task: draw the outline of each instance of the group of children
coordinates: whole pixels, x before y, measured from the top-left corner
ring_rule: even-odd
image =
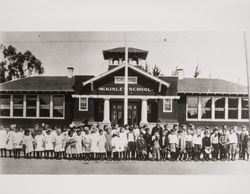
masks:
[[[102,128],[98,125],[87,125],[80,127],[73,127],[66,129],[62,129],[55,127],[51,128],[46,123],[41,126],[37,125],[31,130],[24,130],[13,124],[7,129],[0,125],[0,157],[12,157],[19,158],[23,156],[26,158],[35,158],[60,159],[64,158],[78,160],[157,160],[184,161],[235,160],[237,156],[240,159],[249,160],[250,148],[250,137],[245,125],[240,131],[236,126],[228,130],[224,125],[220,131],[216,126],[212,131],[207,127],[203,130],[192,125],[188,126],[182,124],[180,128],[175,124],[170,131],[165,124],[163,129],[159,122],[151,130],[146,126],[141,127],[124,125],[124,127],[113,126],[112,128],[106,125]]]

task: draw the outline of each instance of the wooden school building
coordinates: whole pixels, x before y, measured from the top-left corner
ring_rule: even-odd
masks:
[[[47,123],[51,125],[63,126],[67,126],[72,123],[76,125],[80,125],[86,122],[104,124],[113,124],[124,125],[124,69],[125,67],[124,60],[125,47],[121,47],[103,51],[103,58],[109,62],[107,71],[99,75],[73,75],[73,67],[68,67],[68,76],[33,76],[18,80],[11,81],[0,84],[0,123],[4,125],[16,124],[19,126],[32,126],[37,123]],[[192,123],[199,126],[229,125],[240,125],[248,123],[248,104],[247,87],[221,79],[189,78],[184,78],[180,68],[177,76],[162,76],[156,77],[144,71],[141,66],[142,61],[147,59],[148,51],[132,48],[128,48],[128,103],[127,120],[130,125],[142,125],[146,124],[152,126],[159,120],[170,125],[177,124],[187,124]]]

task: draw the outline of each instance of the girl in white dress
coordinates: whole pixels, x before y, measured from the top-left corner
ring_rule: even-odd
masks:
[[[72,135],[74,134],[73,130],[71,130],[68,132],[68,136],[66,142],[66,154],[68,155],[68,159],[70,159],[75,158],[76,150],[76,138]]]
[[[113,150],[113,160],[119,160],[119,155],[121,147],[119,146],[121,146],[120,139],[119,135],[114,133],[112,139],[111,138],[111,143]]]
[[[36,145],[35,148],[36,156],[37,158],[41,158],[45,148],[44,149],[45,145],[45,139],[43,133],[42,135],[42,130],[39,130],[37,135],[35,137],[35,141]]]
[[[16,126],[15,131],[13,134],[13,143],[14,157],[16,158],[20,158],[20,154],[23,144],[23,134],[24,133],[20,132],[19,127],[18,129]]]
[[[0,145],[1,157],[6,157],[6,148],[7,136],[7,132],[4,128],[3,125],[0,125]]]
[[[120,158],[126,159],[127,145],[128,144],[127,133],[125,130],[125,128],[121,128],[121,131],[119,135],[120,136],[121,146]]]
[[[34,139],[31,134],[29,130],[26,130],[24,133],[24,137],[23,141],[25,148],[25,157],[27,158],[31,158],[32,152],[34,152],[34,149],[33,144],[35,140]]]
[[[7,134],[7,141],[6,148],[9,154],[9,157],[12,157],[13,145],[13,140],[14,130],[13,126],[11,126]]]
[[[82,145],[83,140],[83,136],[81,134],[81,130],[77,130],[76,134],[77,132],[77,134],[75,138],[76,140],[76,149],[77,159],[82,159],[83,157],[83,143]]]
[[[65,150],[64,146],[65,144],[64,134],[63,136],[61,129],[57,129],[57,135],[55,137],[55,150],[54,148],[55,154],[55,158],[60,159],[62,158],[63,154],[63,153]]]
[[[54,140],[52,134],[51,135],[51,131],[52,130],[48,129],[45,134],[44,136],[45,140],[45,157],[48,158],[53,158],[54,152],[54,148],[53,144]]]
[[[84,159],[86,160],[90,160],[91,144],[92,144],[91,141],[92,141],[91,139],[91,135],[88,128],[85,128],[85,134],[81,137],[83,137],[83,147]]]
[[[99,133],[98,133],[96,128],[94,128],[93,131],[90,136],[91,140],[91,159],[95,160],[97,157],[96,157],[98,152],[99,152],[98,142],[99,140]]]
[[[103,130],[101,128],[99,131],[99,138],[98,142],[99,152],[99,157],[97,157],[101,160],[105,159],[106,151],[105,146],[106,142],[106,138]]]

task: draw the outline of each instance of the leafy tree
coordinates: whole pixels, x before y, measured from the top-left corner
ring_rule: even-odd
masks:
[[[161,71],[158,66],[155,65],[152,69],[152,75],[158,77],[161,73]]]
[[[0,83],[1,83],[15,79],[19,79],[23,78],[28,77],[34,74],[42,74],[44,73],[44,69],[40,60],[38,59],[29,51],[28,50],[23,53],[16,50],[16,48],[11,45],[10,44],[7,48],[3,45],[1,45],[2,52],[3,56],[3,60],[1,61],[0,62]]]

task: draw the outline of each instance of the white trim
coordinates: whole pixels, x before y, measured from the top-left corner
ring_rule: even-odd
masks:
[[[53,95],[50,95],[50,118],[54,117],[53,116]]]
[[[204,122],[202,121],[217,122],[249,122],[249,120],[247,119],[226,119],[228,120],[224,119],[200,119],[202,120],[194,119],[186,119],[186,121],[200,121]]]
[[[173,108],[173,99],[169,98],[165,98],[164,100],[163,98],[163,112],[166,112],[164,113],[168,112],[172,112]],[[169,110],[165,110],[165,102],[166,104],[165,100],[170,100],[171,104],[171,109]]]
[[[54,118],[48,117],[8,117],[0,116],[1,120],[2,118],[11,119],[58,119],[62,120],[66,118],[63,117],[52,117]]]
[[[88,97],[79,97],[78,100],[78,111],[88,111]],[[86,108],[85,109],[81,108],[81,99],[86,99]]]
[[[140,69],[128,64],[128,67],[139,73],[142,73],[140,74],[144,75],[149,78],[157,82],[161,83],[166,86],[169,87],[170,85],[169,83],[165,81],[160,79],[157,77],[151,75],[146,72],[145,73],[142,69],[141,71]],[[126,66],[125,65],[124,63],[123,65],[119,65],[116,67],[104,73],[90,79],[82,83],[83,85],[84,86],[88,84],[101,78],[102,77],[106,76]]]
[[[117,84],[124,84],[125,80],[125,77],[123,76],[114,76],[114,83]],[[128,76],[128,80],[128,84],[137,84],[138,77],[136,76]],[[118,80],[118,83],[116,79],[119,78],[121,78],[119,79],[124,78],[124,81],[120,82]],[[130,78],[135,78],[135,82],[133,82],[129,81]]]
[[[83,97],[88,98],[104,98],[102,99],[109,97],[107,98],[120,99],[124,99],[124,96],[122,95],[84,95],[72,94],[72,97],[75,98],[79,98]],[[140,99],[144,98],[149,99],[163,99],[167,98],[172,99],[180,99],[180,96],[149,96],[139,95],[141,96],[135,95],[129,95],[128,98],[131,99]]]
[[[217,95],[221,95],[225,94],[230,95],[230,94],[235,95],[243,95],[247,96],[248,95],[247,93],[239,92],[198,92],[188,91],[190,92],[182,91],[177,91],[178,94],[202,94]]]
[[[13,94],[11,94],[10,97],[10,117],[13,117]]]
[[[23,117],[26,117],[26,111],[27,103],[26,98],[26,94],[22,95],[24,96],[23,99],[23,109],[24,107],[23,112]]]

